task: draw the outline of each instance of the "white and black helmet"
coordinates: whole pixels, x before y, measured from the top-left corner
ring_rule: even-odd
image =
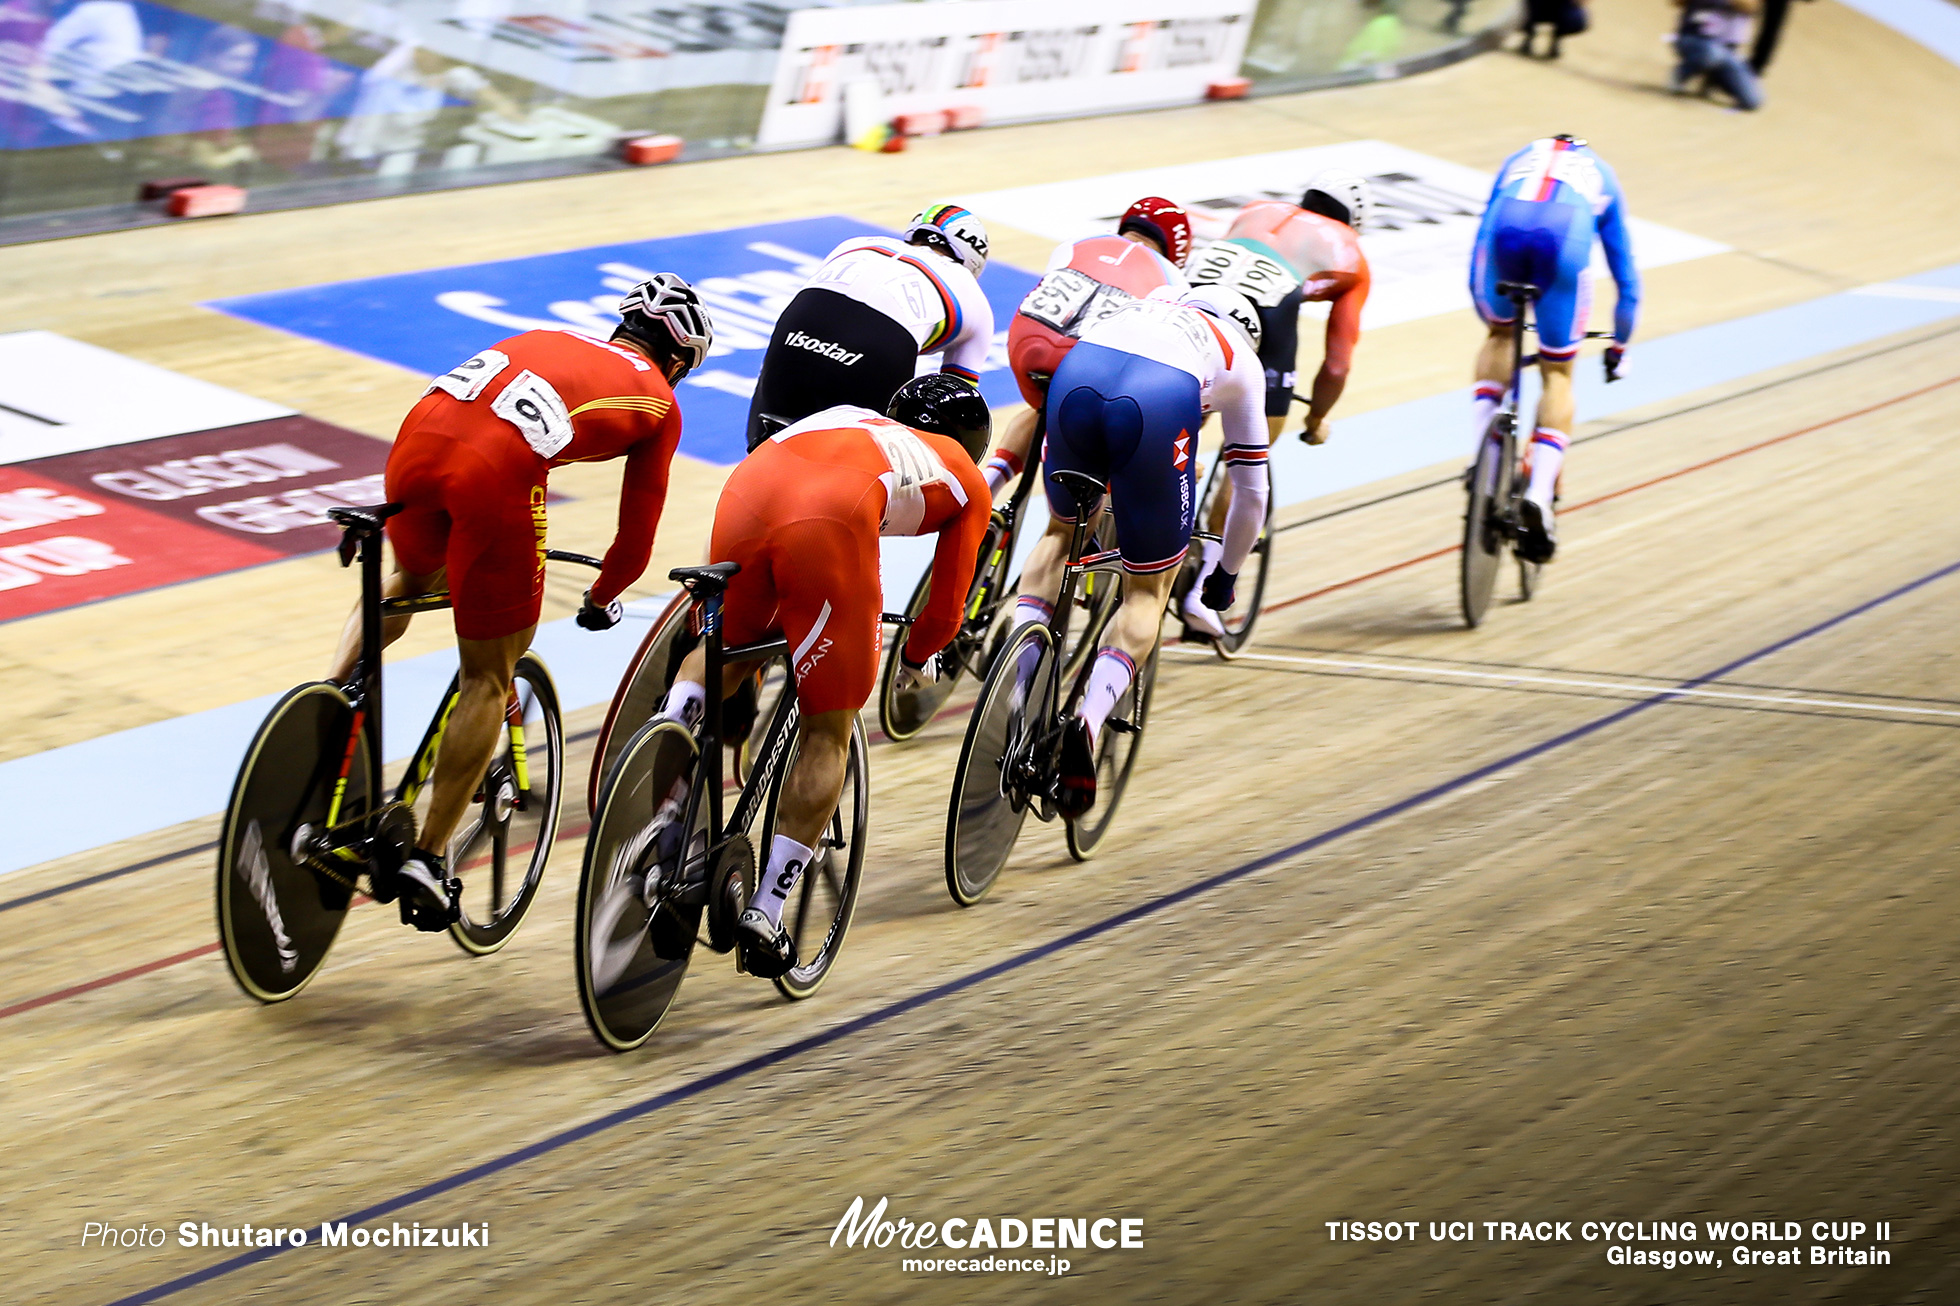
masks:
[[[988,260],[989,243],[984,224],[970,211],[956,204],[937,204],[922,210],[905,229],[904,236],[908,243],[927,243],[941,248],[977,278]]]
[[[1218,283],[1204,283],[1185,290],[1177,296],[1177,302],[1194,307],[1214,317],[1232,322],[1244,333],[1255,350],[1260,346],[1262,335],[1262,324],[1256,306],[1242,293]]]
[[[711,320],[696,291],[678,275],[664,271],[632,288],[621,300],[618,311],[622,320],[619,331],[684,364],[683,373],[700,365],[707,357],[715,336]]]
[[[1334,168],[1322,171],[1311,179],[1302,196],[1301,207],[1344,222],[1358,233],[1364,229],[1372,209],[1371,187],[1364,177],[1345,169]]]

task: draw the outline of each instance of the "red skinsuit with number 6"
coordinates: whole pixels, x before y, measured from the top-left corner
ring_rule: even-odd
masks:
[[[458,637],[476,640],[502,639],[537,623],[542,605],[548,471],[567,463],[626,459],[616,535],[592,590],[594,603],[608,603],[644,573],[681,431],[681,414],[662,371],[636,350],[569,331],[533,330],[497,343],[436,380],[404,420],[386,466],[387,499],[407,506],[385,526],[403,571],[424,576],[446,567]]]

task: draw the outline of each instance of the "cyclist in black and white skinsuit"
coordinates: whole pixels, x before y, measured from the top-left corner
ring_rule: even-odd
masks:
[[[750,451],[782,427],[837,404],[850,404],[884,412],[896,390],[916,373],[920,355],[942,353],[942,371],[974,383],[993,343],[994,315],[976,280],[988,257],[988,238],[978,218],[958,205],[940,204],[925,209],[908,225],[903,240],[873,235],[846,240],[835,248],[778,319],[765,356],[749,414],[747,444]]]

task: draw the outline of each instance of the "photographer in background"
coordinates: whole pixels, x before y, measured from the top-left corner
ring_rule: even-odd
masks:
[[[1678,61],[1671,80],[1671,88],[1676,94],[1686,92],[1698,79],[1727,93],[1742,110],[1756,110],[1764,100],[1756,76],[1739,52],[1749,35],[1751,16],[1757,11],[1757,0],[1673,0],[1683,13],[1674,40]]]

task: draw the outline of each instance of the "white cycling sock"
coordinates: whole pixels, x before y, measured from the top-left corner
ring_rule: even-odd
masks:
[[[1216,624],[1216,614],[1201,604],[1200,596],[1204,582],[1222,558],[1223,544],[1221,540],[1208,539],[1201,541],[1201,564],[1198,574],[1184,600],[1185,611],[1206,621],[1208,627]]]
[[[768,864],[751,905],[762,911],[773,924],[780,925],[787,901],[812,856],[813,850],[779,833],[773,840]]]
[[[678,722],[690,730],[696,729],[705,715],[706,691],[704,684],[682,680],[674,683],[663,700],[659,715],[664,718]]]
[[[1549,509],[1553,501],[1568,442],[1565,433],[1540,426],[1534,435],[1531,451],[1531,474],[1525,496],[1542,507]]]
[[[1135,669],[1134,660],[1124,651],[1110,645],[1100,649],[1078,712],[1089,728],[1091,746],[1097,742],[1103,725],[1133,680]]]

